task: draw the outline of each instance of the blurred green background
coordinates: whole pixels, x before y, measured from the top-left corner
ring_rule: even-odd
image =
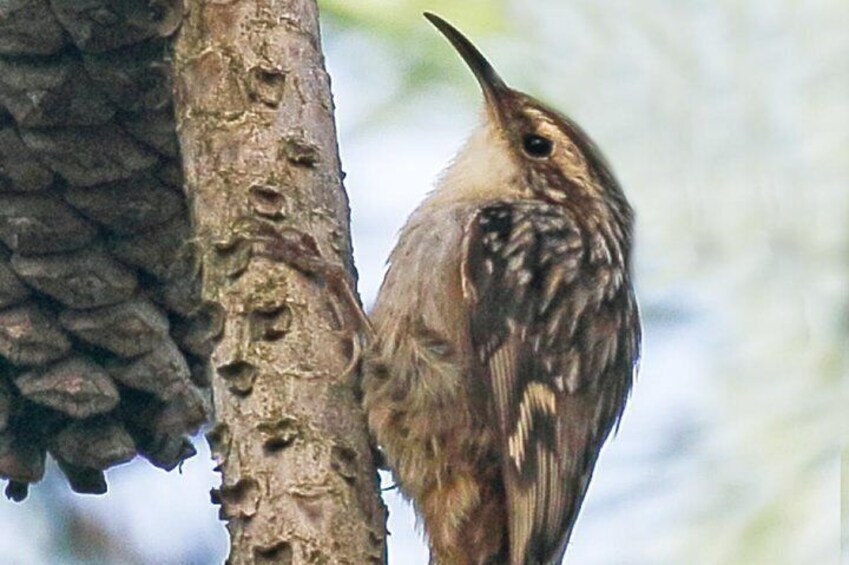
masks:
[[[420,16],[423,10],[435,11],[459,27],[484,51],[509,84],[547,101],[579,121],[606,152],[638,213],[636,278],[644,317],[645,349],[640,375],[619,433],[605,449],[565,561],[580,564],[849,564],[846,385],[849,362],[849,4],[844,0],[673,1],[509,0],[498,1],[323,0],[323,43],[333,82],[342,155],[353,212],[354,241],[364,301],[373,300],[396,232],[477,121],[479,97],[475,81],[441,36]],[[69,495],[47,480],[23,506],[0,502],[0,563],[218,563],[226,551],[226,535],[208,501],[208,490],[217,483],[206,450],[177,474],[168,475],[132,464],[110,473],[110,495],[96,499]],[[392,564],[426,564],[427,560],[409,508],[389,491]]]

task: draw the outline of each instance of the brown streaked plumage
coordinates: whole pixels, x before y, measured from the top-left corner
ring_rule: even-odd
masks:
[[[390,257],[390,266],[371,316],[376,334],[365,363],[363,390],[369,425],[404,495],[411,499],[422,520],[431,550],[431,563],[442,565],[504,564],[537,565],[560,563],[601,447],[624,410],[639,355],[640,335],[638,313],[629,271],[633,214],[617,182],[597,148],[575,123],[526,95],[508,88],[478,50],[443,19],[425,14],[452,43],[480,81],[486,102],[485,120],[457,155],[434,191],[409,218]]]

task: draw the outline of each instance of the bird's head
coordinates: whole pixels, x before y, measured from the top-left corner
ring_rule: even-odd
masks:
[[[608,163],[592,140],[574,121],[532,97],[509,87],[477,48],[461,33],[445,20],[431,13],[425,13],[425,17],[448,39],[472,71],[481,86],[485,101],[485,121],[458,155],[442,181],[442,188],[471,192],[472,198],[489,195],[501,198],[538,198],[549,202],[577,206],[589,211],[601,207],[623,207],[623,213],[630,214],[620,187]]]

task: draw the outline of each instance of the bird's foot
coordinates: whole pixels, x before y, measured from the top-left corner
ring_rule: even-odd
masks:
[[[370,341],[373,333],[371,325],[360,303],[347,271],[343,266],[329,261],[323,257],[314,238],[309,234],[290,228],[280,229],[264,224],[255,227],[254,238],[254,248],[257,255],[281,262],[291,267],[328,288],[332,297],[330,302],[335,316],[340,323],[342,329],[338,331],[340,338],[351,343],[351,360],[343,371],[346,376],[354,375],[362,359],[365,347]]]

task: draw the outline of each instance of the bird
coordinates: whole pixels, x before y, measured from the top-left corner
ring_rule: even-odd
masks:
[[[484,99],[483,119],[436,182],[436,187],[410,215],[389,258],[388,268],[370,314],[372,336],[363,357],[361,391],[368,427],[403,496],[412,502],[430,548],[430,565],[545,565],[561,563],[602,447],[613,428],[618,426],[638,368],[641,331],[631,269],[634,214],[608,162],[594,142],[573,120],[530,96],[507,86],[481,52],[458,30],[436,14],[423,14],[447,38],[478,80]]]

